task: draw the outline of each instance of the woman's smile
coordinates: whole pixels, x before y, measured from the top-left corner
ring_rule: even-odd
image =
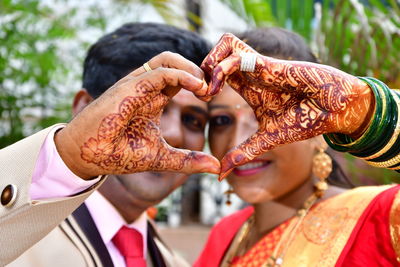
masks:
[[[258,159],[250,162],[241,166],[236,167],[233,171],[233,173],[237,176],[250,176],[256,174],[265,170],[270,165],[271,161],[267,160],[262,160]]]

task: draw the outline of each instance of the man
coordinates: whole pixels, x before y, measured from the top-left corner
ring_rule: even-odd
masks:
[[[9,266],[52,266],[56,265],[75,266],[134,266],[145,266],[145,262],[154,266],[182,266],[186,264],[164,245],[145,215],[146,209],[158,203],[187,179],[187,174],[168,172],[146,172],[126,175],[111,175],[95,193],[69,217],[40,242]],[[87,105],[117,81],[161,52],[166,51],[176,52],[199,65],[210,49],[208,44],[196,34],[165,25],[147,23],[143,24],[127,24],[102,38],[90,48],[84,66],[83,89],[76,94],[73,104],[73,113],[77,114]],[[165,106],[161,119],[161,127],[162,135],[166,142],[173,147],[194,150],[202,150],[205,141],[204,130],[207,120],[206,103],[199,100],[189,92],[182,90]],[[128,242],[140,244],[130,250],[140,250],[139,256],[132,260],[133,256],[125,255],[117,240],[121,229],[125,232],[126,228],[135,230],[136,240]],[[175,61],[176,67],[181,63]]]

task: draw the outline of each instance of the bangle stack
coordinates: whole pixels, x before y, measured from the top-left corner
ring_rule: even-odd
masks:
[[[324,137],[329,146],[338,151],[347,152],[355,156],[366,160],[368,164],[373,166],[392,169],[400,172],[400,108],[400,94],[394,90],[390,90],[386,85],[377,79],[360,77],[360,79],[369,85],[373,92],[375,97],[375,107],[374,114],[367,128],[360,138],[354,140],[349,136],[344,134],[336,133],[325,134]]]

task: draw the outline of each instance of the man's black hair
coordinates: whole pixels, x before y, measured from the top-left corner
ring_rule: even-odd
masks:
[[[158,54],[165,51],[170,51],[179,54],[198,65],[199,66],[211,48],[210,44],[198,34],[171,26],[163,24],[153,23],[128,23],[101,38],[94,44],[90,48],[85,59],[83,74],[83,86],[92,97],[96,98],[120,79]]]

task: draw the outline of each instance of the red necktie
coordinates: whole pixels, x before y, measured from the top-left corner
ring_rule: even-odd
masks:
[[[123,226],[112,239],[113,242],[125,259],[126,265],[128,267],[146,267],[146,262],[143,256],[143,238],[141,234],[137,230],[133,229]]]

